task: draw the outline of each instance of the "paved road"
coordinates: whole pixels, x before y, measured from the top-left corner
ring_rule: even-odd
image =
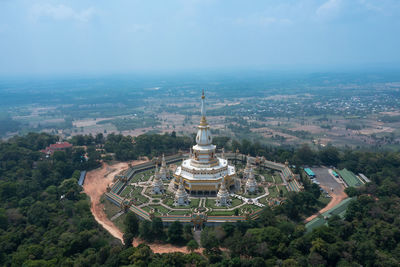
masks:
[[[320,182],[321,186],[326,189],[329,189],[329,192],[331,192],[331,188],[333,188],[335,193],[336,192],[339,191],[343,191],[343,186],[336,181],[329,172],[328,170],[330,169],[322,167],[318,167],[316,168],[312,168],[312,171],[315,173],[317,181]]]

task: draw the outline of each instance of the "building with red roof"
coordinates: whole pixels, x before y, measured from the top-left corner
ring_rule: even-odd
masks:
[[[40,151],[44,153],[47,155],[51,155],[56,151],[60,151],[65,150],[72,147],[73,145],[68,142],[58,142],[54,144],[49,144],[51,145],[47,147],[44,149]]]

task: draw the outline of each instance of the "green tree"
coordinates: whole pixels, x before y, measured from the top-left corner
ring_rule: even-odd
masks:
[[[180,243],[182,240],[183,229],[182,224],[178,221],[174,221],[173,224],[172,222],[168,228],[167,236],[168,234],[168,241],[172,243]]]
[[[319,152],[319,157],[322,163],[329,166],[337,166],[337,165],[340,161],[339,155],[339,151],[334,147],[332,145],[328,145],[321,150]]]
[[[152,219],[151,226],[151,230],[152,234],[156,239],[163,240],[164,238],[164,228],[163,223],[161,219],[162,218],[157,217],[153,217]]]
[[[139,225],[139,236],[143,239],[149,242],[151,242],[154,238],[153,234],[151,230],[151,224],[149,221],[145,220],[143,221],[141,221]]]
[[[124,220],[125,230],[126,233],[131,233],[133,236],[134,237],[138,235],[139,225],[138,220],[135,214],[131,212],[128,212]]]
[[[197,242],[195,242],[197,241],[193,239],[191,240],[187,243],[187,247],[190,252],[192,252],[197,249],[199,248],[199,246]]]

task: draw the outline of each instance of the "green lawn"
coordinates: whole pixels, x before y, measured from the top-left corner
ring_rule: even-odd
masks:
[[[173,204],[174,204],[174,200],[171,198],[166,198],[168,199],[164,199],[163,202],[163,203],[167,205],[167,206],[174,207]]]
[[[253,211],[256,211],[261,209],[263,209],[259,207],[254,205],[248,204],[244,205],[240,208],[243,209],[249,209]]]
[[[277,192],[276,187],[277,186],[273,186],[269,187],[269,196],[270,198],[274,198],[279,196],[279,192]]]
[[[265,175],[264,176],[266,181],[272,183],[274,183],[274,178],[273,180],[272,176],[273,175],[267,174]]]
[[[129,185],[125,186],[125,187],[121,193],[120,196],[124,197],[127,196],[133,187],[134,186]]]
[[[145,207],[142,208],[145,210],[149,212],[152,209],[154,209],[156,213],[157,212],[161,214],[162,213],[168,213],[169,210],[163,206],[159,205],[149,205]]]
[[[268,205],[268,197],[264,197],[258,200],[260,204],[261,203],[265,205]]]
[[[120,210],[121,212],[121,208],[110,201],[103,195],[101,198],[101,203],[103,203],[105,212],[106,214],[109,219],[119,212]]]
[[[234,210],[230,211],[213,211],[207,214],[210,216],[230,216],[234,215]]]
[[[255,194],[245,194],[241,195],[247,198],[255,198],[264,194],[265,194],[265,191],[263,187],[258,187],[258,192]]]
[[[176,210],[172,211],[168,214],[171,215],[187,215],[191,214],[191,211],[187,210],[181,210],[175,211]]]
[[[279,175],[274,175],[275,183],[277,183],[278,184],[283,182],[281,176]]]
[[[144,181],[148,181],[153,173],[154,175],[154,171],[153,169],[142,172],[136,173],[129,182],[132,183],[140,182]]]
[[[138,202],[142,203],[146,203],[149,202],[149,199],[141,194],[141,191],[144,189],[141,187],[135,187],[132,193],[132,198],[134,198],[138,200]]]
[[[198,207],[200,199],[196,198],[192,199],[191,198],[190,206],[196,208],[194,207]]]
[[[288,192],[286,186],[280,185],[278,186],[279,190],[282,190],[283,194],[284,197]]]
[[[124,222],[126,215],[127,214],[123,214],[113,221],[113,223],[122,231],[124,231],[125,226]]]

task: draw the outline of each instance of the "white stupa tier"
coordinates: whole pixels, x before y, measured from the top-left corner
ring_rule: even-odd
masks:
[[[160,176],[160,173],[158,172],[157,165],[156,166],[154,178],[152,185],[153,194],[162,194],[164,191],[164,186]]]
[[[201,103],[201,119],[196,138],[196,145],[193,146],[190,153],[189,159],[183,161],[182,165],[177,168],[174,175],[176,179],[175,186],[178,186],[177,182],[182,178],[183,179],[185,188],[191,193],[195,194],[216,195],[224,177],[227,184],[228,188],[234,183],[233,178],[235,174],[235,167],[228,165],[228,160],[216,157],[216,146],[212,144],[212,138],[209,124],[206,119],[205,110],[205,100],[204,91],[203,91]]]
[[[248,178],[246,182],[246,191],[249,193],[256,193],[257,191],[257,183],[252,169],[250,169],[250,171],[248,175]]]

